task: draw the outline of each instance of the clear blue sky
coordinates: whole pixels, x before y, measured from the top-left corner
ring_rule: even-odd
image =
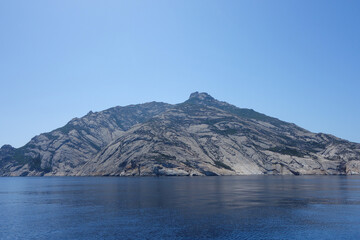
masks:
[[[99,111],[113,106],[147,102],[153,100],[174,103],[184,102],[193,91],[204,91],[219,99],[241,107],[252,108],[260,112],[288,121],[315,132],[325,132],[360,143],[360,1],[324,0],[225,1],[197,0],[167,1],[93,1],[87,0],[31,1],[5,0],[0,2],[0,76],[1,90],[0,145],[7,143],[19,148],[36,135],[62,126],[74,117],[81,117],[89,111]]]

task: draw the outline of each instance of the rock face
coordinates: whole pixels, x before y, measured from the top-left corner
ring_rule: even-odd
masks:
[[[7,145],[0,149],[0,174],[4,176],[47,175],[106,176],[169,175],[231,175],[254,174],[360,174],[360,144],[349,142],[327,134],[315,134],[290,123],[284,122],[249,109],[238,108],[230,104],[216,100],[207,94],[197,92],[190,95],[189,99],[183,103],[175,105],[154,102],[145,104],[113,108],[97,113],[91,112],[82,118],[72,120],[65,126],[49,133],[42,134],[34,138],[22,148],[15,149]]]
[[[67,175],[74,175],[78,172],[78,168],[84,165],[88,160],[93,158],[99,151],[112,141],[118,138],[123,132],[128,130],[136,124],[144,122],[168,109],[173,105],[162,103],[152,102],[143,104],[126,106],[127,107],[116,107],[96,113],[90,112],[85,116],[81,118],[74,118],[66,125],[49,133],[41,134],[35,137],[23,147],[17,149],[9,150],[7,155],[3,155],[3,148],[10,148],[5,146],[1,148],[0,155],[0,175],[7,176],[19,176],[56,175],[60,176]]]

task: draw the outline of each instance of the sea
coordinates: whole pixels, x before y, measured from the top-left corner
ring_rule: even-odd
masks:
[[[0,239],[151,239],[329,239],[360,239],[360,176],[270,176],[262,175],[258,176],[171,177],[0,177]]]

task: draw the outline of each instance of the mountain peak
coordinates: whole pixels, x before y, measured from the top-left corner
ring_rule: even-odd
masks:
[[[2,150],[5,150],[14,149],[11,145],[7,144],[3,145],[0,149]]]
[[[360,144],[348,142],[329,135],[314,134],[297,126],[246,108],[239,108],[226,102],[220,101],[204,92],[193,92],[187,101],[174,105],[154,102],[117,107],[98,112],[90,113],[80,118],[75,118],[66,125],[51,132],[38,135],[21,148],[16,149],[8,145],[0,146],[0,176],[93,176],[176,175],[202,175],[295,174],[360,174]]]
[[[207,101],[211,100],[209,101],[215,100],[214,98],[207,93],[205,92],[200,92],[200,93],[196,91],[197,92],[191,93],[191,94],[189,98],[189,100],[195,100],[202,101],[209,100]]]

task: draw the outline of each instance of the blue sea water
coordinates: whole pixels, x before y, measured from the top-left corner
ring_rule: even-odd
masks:
[[[105,177],[32,177],[0,178],[0,239],[180,239],[360,239],[360,177],[356,176],[234,176],[232,177],[131,177],[125,178]]]

